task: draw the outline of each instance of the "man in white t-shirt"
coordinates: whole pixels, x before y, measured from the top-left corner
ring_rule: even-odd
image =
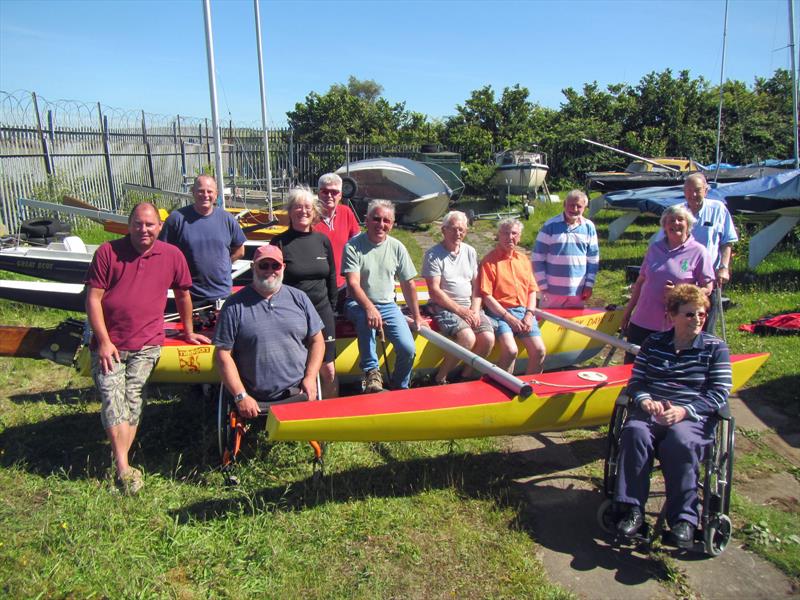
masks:
[[[449,211],[442,220],[443,241],[426,252],[423,259],[422,274],[427,283],[430,300],[428,306],[440,332],[452,338],[461,346],[483,357],[487,355],[494,345],[493,327],[481,308],[481,296],[474,291],[478,272],[477,254],[473,247],[463,242],[468,229],[468,219],[462,211]],[[459,359],[446,354],[435,377],[436,384],[445,384],[449,373],[456,365]],[[472,370],[466,365],[461,376],[469,376]]]

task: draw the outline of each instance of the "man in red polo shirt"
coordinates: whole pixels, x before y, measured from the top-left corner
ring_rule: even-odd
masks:
[[[164,314],[168,289],[173,289],[186,341],[192,344],[211,344],[209,339],[193,332],[191,298],[189,292],[192,280],[185,258],[178,248],[157,240],[162,224],[156,206],[149,203],[135,205],[129,217],[128,236],[102,244],[96,252],[86,278],[86,310],[93,334],[90,346],[92,353],[92,374],[102,400],[101,419],[111,445],[117,473],[117,483],[125,494],[134,495],[143,487],[142,473],[128,464],[128,454],[135,437],[142,410],[142,389],[158,359],[164,338]]]
[[[335,173],[328,173],[321,176],[318,181],[318,196],[320,201],[321,217],[320,221],[314,226],[314,230],[324,234],[330,239],[333,250],[337,278],[336,283],[339,292],[339,301],[336,308],[338,313],[344,299],[345,278],[341,273],[341,266],[344,247],[349,240],[361,232],[358,220],[350,207],[340,204],[342,197],[342,178]]]

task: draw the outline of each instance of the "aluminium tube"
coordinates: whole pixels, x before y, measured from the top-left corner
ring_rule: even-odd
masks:
[[[590,328],[537,308],[534,312],[536,317],[549,321],[570,330],[618,348],[635,355],[639,352],[640,346],[626,342],[618,338]]]
[[[582,141],[591,144],[631,157],[635,159],[642,160],[650,164],[655,165],[672,172],[680,173],[680,170],[661,164],[654,160],[650,159],[631,153],[622,150],[608,145],[596,142],[582,137]]]
[[[427,327],[421,327],[417,333],[442,350],[464,361],[467,365],[523,398],[527,398],[533,393],[532,386],[474,353],[462,347],[451,340]]]
[[[215,149],[214,158],[215,174],[218,190],[217,204],[224,209],[224,178],[222,158],[222,145],[219,124],[214,55],[210,0],[203,0],[203,4],[208,71],[209,88]]]
[[[265,174],[267,182],[268,217],[270,221],[274,220],[272,180],[267,122],[267,115],[266,94],[263,61],[259,0],[254,0],[255,24],[256,30],[257,52],[259,77],[261,101],[261,112],[263,139],[265,151]]]

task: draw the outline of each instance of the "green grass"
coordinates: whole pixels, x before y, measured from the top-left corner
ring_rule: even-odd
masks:
[[[0,359],[0,594],[6,597],[239,597],[382,598],[386,597],[559,598],[570,595],[548,581],[510,476],[514,469],[498,440],[468,440],[451,443],[331,444],[322,481],[315,485],[309,447],[301,444],[270,444],[253,432],[236,472],[242,484],[230,488],[217,467],[215,405],[175,386],[154,387],[132,458],[146,470],[146,488],[138,499],[115,495],[108,480],[109,448],[99,423],[99,404],[90,382],[72,370],[41,361]],[[766,314],[800,307],[797,252],[785,247],[748,275],[742,250],[734,263],[735,280],[727,293],[737,305],[727,313],[729,343],[735,352],[771,351],[773,355],[742,396],[749,402],[769,402],[787,413],[797,415],[797,338],[761,338],[736,331],[736,326]],[[738,537],[794,577],[800,577],[800,561],[791,534],[800,530],[795,513],[755,505],[736,495],[733,515]],[[595,299],[598,304],[624,302],[624,265],[639,265],[656,222],[645,220],[632,226],[617,244],[601,243],[602,267]],[[69,313],[0,302],[1,323],[53,326]],[[759,445],[738,455],[742,471],[754,478],[781,469],[799,473]],[[525,226],[523,245],[530,247],[541,223],[558,212],[558,206],[540,204]],[[476,221],[467,240],[483,252],[491,247],[496,221]],[[397,229],[392,233],[406,244],[418,269],[423,251],[412,232]],[[598,457],[580,457],[586,472],[596,481],[602,469]],[[602,238],[615,214],[603,212],[595,219]],[[576,444],[591,437],[600,433],[582,430],[569,434]],[[109,235],[94,227],[84,239],[97,243]],[[437,226],[429,231],[439,240]]]

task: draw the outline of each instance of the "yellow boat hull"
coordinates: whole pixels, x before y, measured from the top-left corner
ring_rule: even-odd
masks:
[[[186,383],[190,384],[219,383],[219,378],[213,362],[214,347],[208,345],[192,346],[168,340],[162,349],[161,356],[149,379],[153,383]],[[545,364],[545,370],[554,370],[586,361],[601,351],[605,344],[549,322],[540,322],[540,328],[548,355]],[[337,342],[336,372],[343,383],[357,381],[363,376],[359,366],[359,354],[356,337],[341,337]],[[573,310],[559,313],[584,326],[612,335],[619,329],[623,311]],[[422,375],[436,371],[443,358],[442,351],[422,337],[415,335],[416,353],[414,364],[415,373]],[[89,361],[88,350],[83,349],[78,360],[79,371],[89,374]],[[528,357],[524,349],[520,346],[520,355],[516,364],[516,372],[524,372]],[[386,354],[390,370],[394,368],[395,354],[392,343],[386,343]],[[381,342],[377,342],[379,359],[383,368],[384,359]],[[495,351],[489,358],[493,363],[498,359]]]
[[[535,393],[524,399],[486,380],[480,381],[341,398],[271,407],[267,422],[269,438],[276,441],[403,441],[466,438],[562,430],[607,424],[618,396],[629,380],[631,364],[590,370],[606,379],[600,383],[593,382],[577,370],[521,377],[532,385]],[[734,391],[744,385],[768,358],[768,354],[732,356]]]

